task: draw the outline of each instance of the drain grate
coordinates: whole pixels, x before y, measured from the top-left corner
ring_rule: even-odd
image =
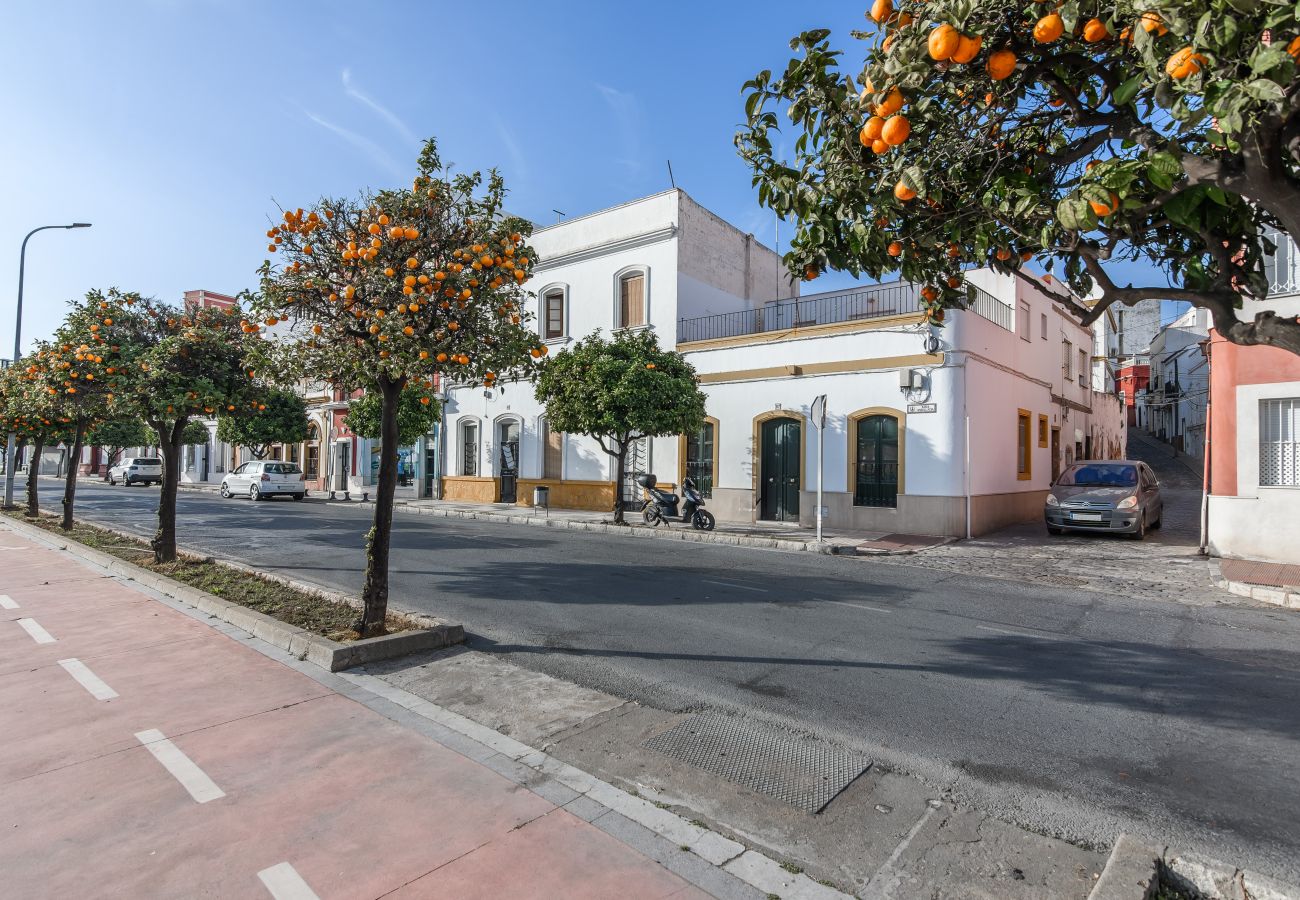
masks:
[[[644,746],[811,813],[818,813],[872,764],[868,757],[815,740],[800,738],[715,712],[695,715],[645,742]]]

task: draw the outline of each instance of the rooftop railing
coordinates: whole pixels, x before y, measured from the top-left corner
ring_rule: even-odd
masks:
[[[920,313],[924,307],[918,285],[906,282],[897,282],[867,288],[766,303],[760,308],[678,320],[677,341],[683,343],[783,331],[794,331],[815,326]],[[967,285],[968,309],[1009,331],[1014,331],[1014,309],[974,285]]]

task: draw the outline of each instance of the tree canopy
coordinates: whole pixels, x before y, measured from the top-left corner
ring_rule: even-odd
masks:
[[[294,444],[306,440],[308,429],[305,401],[297,392],[269,386],[258,391],[256,406],[243,406],[218,417],[217,438],[227,443],[248,448],[256,459],[265,459],[274,444]]]
[[[639,438],[688,433],[698,428],[704,419],[706,398],[699,388],[695,369],[678,353],[661,349],[653,331],[621,331],[608,341],[598,334],[590,335],[549,360],[536,381],[535,394],[545,406],[548,426],[557,431],[590,435],[616,462],[615,520],[621,522],[623,512],[617,495],[624,478],[627,447]]]
[[[243,329],[250,334],[285,323],[286,330],[261,343],[264,354],[279,372],[379,393],[381,451],[373,528],[369,541],[360,633],[370,634],[382,629],[387,606],[389,550],[393,500],[398,476],[399,410],[403,393],[417,390],[419,403],[432,406],[432,391],[438,378],[491,385],[500,380],[526,377],[546,351],[523,309],[523,284],[537,261],[526,241],[532,225],[504,212],[505,185],[495,170],[485,180],[479,173],[453,174],[441,163],[434,140],[426,142],[411,186],[348,199],[324,198],[311,209],[287,209],[266,232],[270,257],[261,267],[261,284]]]
[[[440,405],[436,403],[424,403],[424,392],[418,388],[409,386],[401,392],[398,407],[398,445],[409,446],[428,433],[440,417]],[[349,403],[346,426],[354,433],[367,439],[380,439],[382,428],[382,395],[374,391],[370,391]]]
[[[738,148],[753,170],[761,202],[798,223],[786,264],[804,278],[830,267],[879,278],[893,271],[922,286],[927,315],[964,306],[962,267],[987,266],[1029,277],[1025,265],[1034,259],[1065,282],[1045,278],[1047,293],[1087,325],[1113,304],[1153,299],[1185,300],[1211,311],[1217,332],[1237,344],[1270,344],[1300,353],[1300,321],[1264,311],[1242,320],[1243,300],[1266,297],[1265,257],[1273,250],[1267,229],[1300,238],[1300,25],[1296,7],[1262,0],[1143,1],[1071,0],[1060,5],[993,0],[875,1],[868,14],[874,25],[853,35],[864,49],[842,58],[824,29],[806,31],[790,43],[800,54],[777,76],[766,70],[745,85],[747,122],[737,136]],[[1146,263],[1161,276],[1135,286],[1116,274],[1117,263]],[[796,133],[787,159],[780,117],[785,116]]]

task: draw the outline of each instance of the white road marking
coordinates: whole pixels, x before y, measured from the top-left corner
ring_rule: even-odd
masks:
[[[823,600],[823,602],[872,611],[881,612],[892,612],[893,610],[871,606],[863,604],[853,603],[844,601],[828,600]]]
[[[283,862],[258,872],[258,877],[275,900],[319,900],[318,896],[298,873],[290,863]]]
[[[61,659],[58,663],[80,684],[93,696],[99,700],[109,700],[119,696],[115,691],[89,669],[86,665],[76,658]]]
[[[755,592],[769,592],[765,589],[757,588],[728,582],[704,580],[705,583],[728,587]]]
[[[995,627],[980,625],[976,625],[977,629],[1015,636],[1022,637],[1037,638],[1049,640],[1061,640],[1066,638],[1060,636],[1005,629]]]
[[[207,775],[174,744],[155,728],[134,734],[137,739],[186,789],[197,803],[204,803],[226,796]]]
[[[943,805],[937,800],[928,800],[929,807],[913,826],[887,859],[869,880],[867,888],[860,896],[865,900],[882,900],[892,895],[901,880],[894,868],[895,864],[928,821]]]
[[[20,605],[9,596],[0,594],[0,608],[7,609],[18,609]]]
[[[20,618],[16,620],[17,624],[25,630],[33,639],[37,644],[46,644],[56,642],[56,639],[32,618]]]

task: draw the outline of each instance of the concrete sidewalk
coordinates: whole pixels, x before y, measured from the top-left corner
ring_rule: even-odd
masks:
[[[484,728],[479,741],[466,739],[351,681],[324,673],[309,677],[292,659],[228,625],[214,626],[49,545],[0,529],[0,753],[0,799],[5,839],[0,845],[5,897],[99,896],[348,897],[761,897],[763,892],[720,866],[753,854],[712,832],[671,842],[624,817],[597,798],[545,778],[519,779],[518,765]]]

